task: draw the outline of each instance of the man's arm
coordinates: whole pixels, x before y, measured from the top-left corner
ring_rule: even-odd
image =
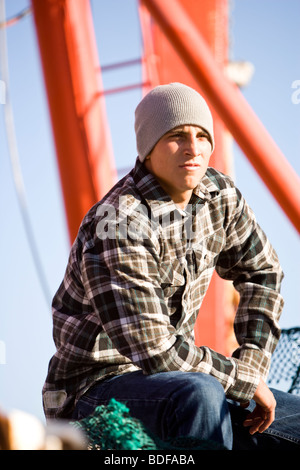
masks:
[[[278,323],[283,306],[283,300],[280,294],[280,288],[283,275],[277,256],[268,239],[257,223],[253,213],[242,197],[239,208],[235,217],[228,228],[228,239],[227,246],[219,258],[217,270],[222,278],[233,280],[235,288],[240,292],[240,300],[234,323],[234,327],[239,346],[233,353],[234,357],[258,371],[261,377],[253,397],[256,407],[248,416],[243,425],[249,427],[252,434],[266,430],[274,420],[276,403],[274,396],[263,380],[267,378],[271,357],[280,336],[280,329]],[[241,405],[246,407],[248,402]]]
[[[283,301],[280,291],[283,274],[276,254],[265,234],[257,223],[253,213],[242,197],[238,209],[227,230],[227,244],[219,257],[216,269],[221,277],[232,281],[240,296],[239,303],[234,322],[234,330],[239,346],[232,355],[257,370],[261,376],[265,380],[268,374],[272,354],[280,337],[280,328],[278,323],[283,307]]]

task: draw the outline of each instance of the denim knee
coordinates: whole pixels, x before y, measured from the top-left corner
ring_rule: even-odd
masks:
[[[229,449],[232,445],[232,429],[229,409],[223,388],[219,382],[213,377],[206,374],[196,373],[184,373],[182,377],[178,380],[178,387],[171,393],[168,409],[169,415],[168,424],[168,433],[180,429],[181,434],[187,436],[193,436],[204,439],[216,441],[222,443]]]
[[[184,387],[193,397],[199,401],[207,402],[208,406],[210,406],[217,402],[225,400],[225,395],[223,387],[217,379],[210,375],[202,373],[186,373],[184,377]]]
[[[188,407],[195,409],[201,409],[201,412],[211,413],[215,413],[219,414],[219,411],[225,407],[227,410],[227,403],[223,387],[215,378],[207,374],[195,373],[185,373],[181,378],[176,389],[170,397],[171,399],[176,401],[179,405],[185,409]]]

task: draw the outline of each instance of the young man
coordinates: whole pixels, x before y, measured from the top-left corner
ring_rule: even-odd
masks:
[[[190,436],[216,441],[230,449],[263,445],[287,447],[291,442],[300,445],[300,434],[296,423],[300,416],[300,398],[268,389],[265,383],[272,355],[280,335],[278,323],[283,304],[280,289],[282,273],[276,254],[241,194],[230,178],[207,166],[215,144],[212,117],[205,100],[194,90],[178,83],[156,87],[136,106],[135,125],[138,154],[135,168],[114,187],[84,218],[72,249],[64,279],[53,300],[54,341],[58,350],[51,360],[43,393],[44,407],[47,418],[81,418],[91,413],[97,405],[107,404],[111,397],[126,403],[132,415],[143,421],[146,427],[163,439],[180,436]],[[194,323],[214,270],[223,278],[232,280],[240,295],[240,302],[235,321],[235,330],[239,347],[231,357],[225,357],[205,346],[196,347],[193,338]],[[287,403],[291,417],[287,431],[274,421],[276,402],[278,415],[284,418]],[[251,411],[244,410],[251,400]]]

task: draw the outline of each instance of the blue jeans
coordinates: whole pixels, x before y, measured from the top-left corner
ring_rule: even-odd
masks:
[[[78,420],[88,416],[99,405],[107,405],[111,397],[126,404],[130,411],[130,415],[142,421],[146,428],[163,440],[184,436],[213,441],[221,444],[230,450],[267,449],[275,448],[300,450],[300,397],[272,389],[277,403],[276,412],[276,418],[268,430],[261,434],[250,435],[249,430],[241,425],[248,411],[240,407],[235,403],[226,399],[223,388],[215,378],[207,374],[173,371],[146,376],[139,371],[107,379],[96,384],[79,400],[72,418]],[[251,402],[249,409],[254,407],[255,403]]]

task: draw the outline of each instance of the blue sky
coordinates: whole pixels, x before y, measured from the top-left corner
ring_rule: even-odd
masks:
[[[1,305],[0,316],[0,406],[5,410],[17,408],[30,412],[43,419],[41,391],[50,357],[54,351],[49,298],[45,299],[28,244],[13,180],[4,123],[3,105],[0,104],[0,215],[1,219],[0,246],[1,265],[0,272]],[[9,83],[20,161],[26,192],[26,201],[36,245],[47,282],[51,298],[63,277],[69,251],[68,237],[56,158],[33,18],[29,16],[7,29],[8,54],[10,78]],[[250,83],[242,92],[297,173],[300,174],[300,105],[292,102],[293,83],[300,79],[299,38],[300,0],[235,0],[231,3],[230,34],[230,59],[245,60],[254,64],[255,71]],[[236,144],[234,144],[234,163],[236,183],[248,201],[279,255],[285,274],[282,292],[285,298],[285,307],[280,324],[284,328],[300,324],[299,291],[300,283],[299,236]],[[141,36],[135,0],[91,0],[100,61],[104,65],[141,57],[142,51]],[[110,125],[116,165],[120,173],[135,164],[136,152],[133,125],[135,107],[141,97],[141,89],[121,94],[107,96],[106,105]],[[141,82],[141,71],[138,65],[129,68],[103,74],[104,89]],[[6,1],[6,15],[11,17],[29,5],[29,0]]]

